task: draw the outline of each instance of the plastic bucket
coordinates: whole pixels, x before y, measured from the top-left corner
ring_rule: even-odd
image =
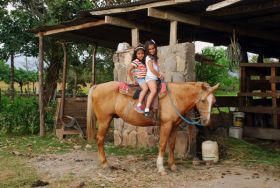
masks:
[[[244,125],[244,119],[245,115],[244,112],[233,112],[233,125],[237,127],[243,127]]]
[[[218,162],[219,158],[218,145],[216,141],[204,141],[202,144],[202,157],[204,161],[212,161],[213,159],[214,163]]]
[[[230,127],[229,130],[229,137],[237,138],[238,139],[242,139],[243,129],[244,128],[238,127]]]

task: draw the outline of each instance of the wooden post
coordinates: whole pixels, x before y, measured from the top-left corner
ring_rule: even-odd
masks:
[[[170,24],[170,45],[174,45],[177,44],[177,28],[178,22],[176,21],[171,21]]]
[[[276,89],[276,85],[275,81],[274,82],[271,82],[271,86],[272,98],[272,104],[273,112],[272,116],[273,124],[274,128],[278,129],[278,114],[275,109],[276,107],[277,109],[277,100],[276,95],[275,95],[277,91]],[[271,67],[271,78],[274,78],[272,79],[276,80],[276,67]]]
[[[43,34],[41,31],[39,34],[39,65],[38,69],[39,83],[39,105],[40,123],[40,137],[45,136],[45,117],[44,104],[43,97],[44,93],[43,88],[43,75],[44,59],[44,55],[43,38]]]
[[[97,44],[93,44],[95,45],[92,45],[92,85],[95,85],[96,83],[96,56],[97,48]]]
[[[132,44],[132,47],[137,47],[138,46],[140,41],[139,38],[139,29],[137,28],[133,28],[135,29],[131,29]]]
[[[65,99],[65,93],[66,83],[67,67],[67,52],[66,45],[65,43],[61,43],[63,50],[64,55],[63,64],[63,73],[62,86],[61,101],[60,100],[61,104],[60,115],[60,119],[63,120],[64,113]],[[63,127],[62,128],[63,130]]]

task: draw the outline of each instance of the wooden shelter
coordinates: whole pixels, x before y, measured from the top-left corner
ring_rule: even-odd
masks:
[[[183,42],[203,41],[214,43],[214,45],[229,45],[233,31],[235,31],[238,41],[244,52],[251,52],[259,54],[264,57],[272,57],[279,58],[280,50],[278,43],[280,42],[279,31],[280,33],[280,0],[144,0],[122,5],[105,7],[80,12],[76,19],[56,25],[37,28],[32,30],[39,37],[40,45],[39,61],[40,107],[40,125],[43,132],[44,118],[44,109],[42,101],[43,65],[43,37],[49,36],[66,41],[71,41],[94,44],[101,46],[116,49],[119,42],[127,42],[135,46],[139,43],[152,38],[156,40],[159,45],[170,45]],[[276,138],[280,139],[279,120],[280,108],[278,107],[279,103],[279,76],[280,72],[278,63],[272,64],[263,63],[255,64],[249,64],[246,61],[241,64],[241,89],[239,95],[239,108],[248,113],[247,120],[248,125],[253,126],[252,117],[257,113],[267,113],[271,115],[273,120],[273,126],[269,128],[261,128],[262,134],[258,137],[272,138],[265,134],[273,129]],[[264,85],[259,88],[250,86],[254,83]],[[260,104],[256,97],[266,98]],[[267,100],[271,100],[271,106],[267,106]],[[257,80],[251,80],[257,76],[262,79]],[[262,92],[256,93],[256,89]],[[66,63],[63,69],[66,70]]]

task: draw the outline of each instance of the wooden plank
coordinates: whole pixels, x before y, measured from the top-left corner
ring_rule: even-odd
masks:
[[[56,34],[64,32],[67,32],[77,30],[89,28],[98,26],[103,25],[105,25],[105,20],[97,20],[99,21],[90,22],[78,25],[72,26],[66,26],[63,28],[55,29],[43,32],[41,32],[44,36]]]
[[[39,85],[39,105],[40,123],[40,136],[45,136],[46,129],[45,128],[45,117],[44,104],[43,97],[44,99],[43,82],[43,76],[44,58],[44,52],[43,37],[43,33],[40,32],[39,35],[39,65],[38,69]]]
[[[280,63],[240,63],[240,66],[243,67],[257,67],[255,68],[260,67],[280,67]]]
[[[209,15],[222,16],[240,14],[246,14],[255,12],[268,10],[271,9],[275,9],[280,8],[280,1],[278,0],[272,0],[270,1],[261,1],[258,3],[249,3],[245,5],[242,5],[233,7],[229,7],[222,10],[215,12],[211,12],[207,14]]]
[[[110,16],[105,16],[105,23],[108,24],[121,27],[132,29],[139,28],[137,29],[145,31],[159,34],[164,35],[166,36],[166,32],[165,32],[157,27],[154,27],[148,24],[142,24],[136,23],[131,21],[116,17]]]
[[[133,28],[135,29],[131,29],[132,44],[132,47],[137,47],[138,46],[140,41],[139,36],[139,29],[137,28]]]
[[[265,106],[245,106],[247,107],[242,106],[237,108],[240,110],[238,111],[245,112],[255,113],[266,114],[280,114],[280,108],[276,108]]]
[[[280,129],[264,128],[248,127],[244,127],[244,136],[256,138],[263,139],[276,140],[280,140]]]
[[[275,93],[269,92],[265,93],[261,92],[241,92],[237,95],[240,96],[245,96],[250,97],[248,96],[253,97],[255,96],[256,97],[280,97],[280,93]]]
[[[177,28],[178,22],[176,21],[171,21],[170,24],[170,40],[169,45],[173,45],[177,44]]]
[[[205,28],[224,32],[231,33],[234,29],[238,35],[246,36],[264,39],[274,41],[280,41],[280,40],[279,36],[272,33],[266,31],[262,31],[248,28],[249,27],[234,26],[230,24],[225,23],[212,20],[208,19],[201,19],[200,17],[191,15],[189,14],[184,14],[172,11],[165,11],[154,8],[148,8],[148,16],[156,18],[161,19],[172,21],[176,21],[187,24],[198,26]]]
[[[99,10],[90,12],[91,15],[104,15],[120,13],[124,13],[131,12],[139,10],[143,10],[148,8],[151,7],[162,7],[167,6],[174,5],[182,3],[186,3],[194,1],[192,0],[162,0],[164,1],[160,1],[151,3],[144,4],[139,6],[139,5],[132,6],[120,8],[118,7],[113,8],[104,10]]]
[[[212,11],[226,7],[232,5],[241,1],[242,0],[226,0],[219,2],[211,5],[207,7],[206,11]]]

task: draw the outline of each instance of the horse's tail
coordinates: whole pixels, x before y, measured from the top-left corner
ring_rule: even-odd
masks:
[[[96,137],[96,117],[93,108],[93,94],[94,88],[97,86],[92,86],[89,91],[88,95],[87,106],[87,138],[88,142],[93,142],[93,141]]]

